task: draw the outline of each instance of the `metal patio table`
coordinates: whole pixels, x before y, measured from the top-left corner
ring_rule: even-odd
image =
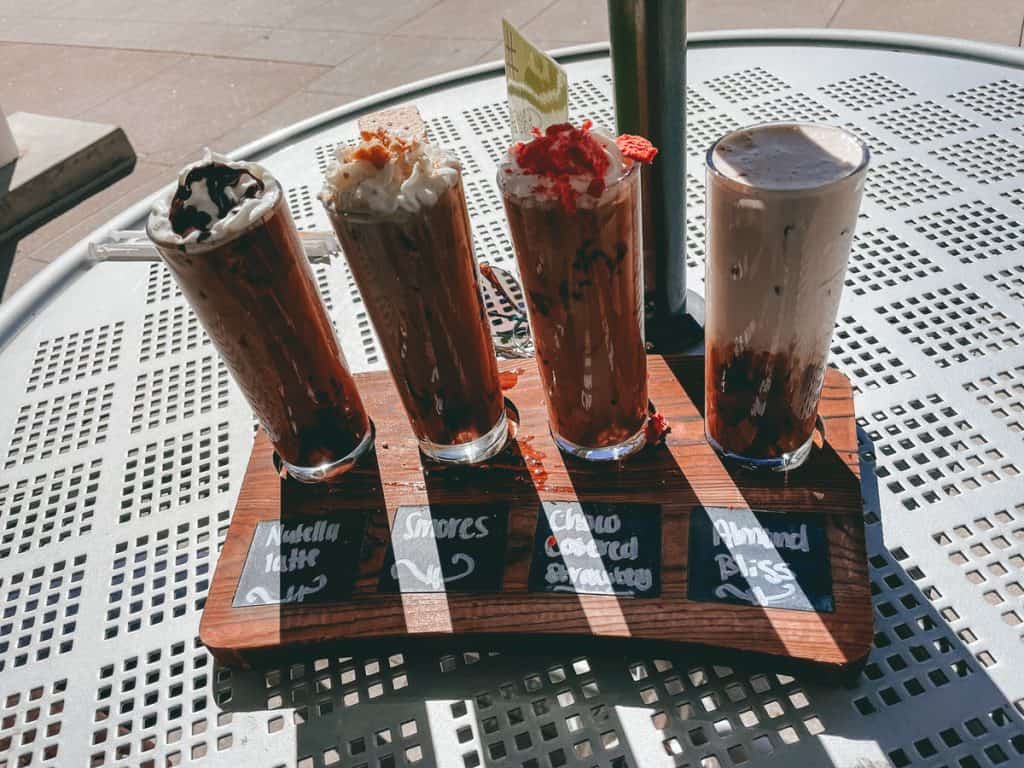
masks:
[[[833,346],[833,360],[856,384],[877,637],[868,664],[855,683],[840,688],[782,674],[708,664],[682,651],[659,659],[628,651],[524,657],[478,653],[309,658],[285,667],[249,672],[219,668],[195,639],[200,613],[252,442],[253,417],[164,267],[158,263],[95,263],[84,244],[67,253],[0,310],[0,765],[107,766],[478,766],[987,766],[1024,764],[1024,347],[1024,181],[1024,59],[1017,50],[906,36],[782,31],[694,35],[689,56],[688,185],[689,279],[699,293],[704,279],[702,152],[715,137],[740,124],[778,118],[828,121],[848,126],[867,140],[875,154]],[[304,231],[328,226],[315,197],[333,146],[354,136],[358,113],[409,99],[419,104],[434,138],[461,154],[478,257],[515,269],[493,173],[508,130],[502,68],[491,64],[398,89],[315,118],[239,151],[268,165],[283,180],[296,222]],[[316,267],[317,280],[355,370],[379,369],[384,363],[343,258]],[[573,117],[613,125],[607,48],[597,45],[566,53]],[[142,226],[145,201],[99,232]]]

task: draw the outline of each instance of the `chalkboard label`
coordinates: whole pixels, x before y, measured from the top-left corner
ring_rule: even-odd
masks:
[[[501,590],[505,565],[505,550],[507,541],[508,509],[505,505],[434,505],[430,506],[400,506],[396,512],[389,545],[379,583],[379,591],[384,593],[497,592]]]
[[[305,517],[286,521],[259,521],[249,549],[233,602],[234,607],[295,603],[308,604],[339,602],[350,597],[360,557],[365,519],[361,514],[349,514],[345,519]]]
[[[661,506],[645,504],[580,503],[575,501],[542,502],[537,526],[529,582],[530,592],[553,592],[641,597],[656,597],[660,594]]]
[[[834,612],[830,559],[826,532],[821,518],[795,514],[710,507],[697,507],[691,517],[688,575],[689,581],[688,595],[691,600],[724,602],[733,604],[823,612]]]

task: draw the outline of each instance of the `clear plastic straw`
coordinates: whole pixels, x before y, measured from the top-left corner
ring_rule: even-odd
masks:
[[[530,358],[534,353],[527,317],[522,301],[522,290],[515,276],[506,270],[484,264],[481,270],[483,277],[481,286],[491,325],[492,336],[498,356],[503,359]],[[107,239],[89,244],[90,258],[94,264],[109,262],[155,262],[160,260],[160,256],[144,230],[122,230],[111,232]],[[318,231],[299,232],[309,262],[317,264],[328,264],[341,254],[340,245],[334,232]]]
[[[109,262],[149,262],[161,260],[159,255],[144,230],[122,230],[111,232],[106,240],[90,243],[89,248],[90,256],[94,263]],[[340,246],[334,232],[315,231],[299,233],[305,252],[311,263],[329,263],[332,256],[340,253]]]

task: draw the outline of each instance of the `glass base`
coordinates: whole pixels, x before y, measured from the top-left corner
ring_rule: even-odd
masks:
[[[585,460],[598,462],[605,461],[616,461],[621,460],[641,450],[646,445],[646,432],[647,420],[645,419],[643,426],[633,435],[621,442],[613,445],[600,447],[589,447],[578,445],[560,436],[552,430],[551,434],[556,444],[562,452]]]
[[[372,446],[375,438],[375,428],[371,420],[368,430],[358,445],[346,456],[336,461],[325,463],[312,467],[302,467],[293,465],[282,459],[280,461],[290,477],[300,482],[310,484],[328,482],[337,478],[347,472]]]
[[[477,464],[492,458],[504,448],[508,435],[508,423],[504,406],[498,421],[487,433],[470,442],[447,445],[438,444],[427,440],[419,440],[420,451],[428,458],[441,463],[460,464]]]
[[[733,465],[749,470],[762,471],[787,472],[798,468],[804,463],[810,454],[813,443],[813,433],[804,444],[794,450],[776,457],[766,458],[754,458],[727,451],[708,434],[705,435],[708,442],[721,458]]]

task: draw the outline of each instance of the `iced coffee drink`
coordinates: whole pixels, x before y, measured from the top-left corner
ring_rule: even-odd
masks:
[[[823,125],[775,123],[737,130],[714,143],[707,155],[706,386],[706,434],[722,456],[748,467],[787,470],[801,465],[811,448],[828,353],[869,160],[867,146],[843,129]]]
[[[551,126],[528,142],[513,145],[497,172],[523,285],[552,434],[561,451],[595,461],[621,459],[643,448],[648,410],[647,372],[643,325],[643,261],[640,207],[640,160],[651,160],[656,151],[643,139],[624,136],[622,143],[585,123],[578,129],[569,124]]]
[[[359,146],[341,148],[320,195],[368,311],[422,453],[433,460],[451,463],[479,463],[497,454],[506,442],[508,430],[496,359],[481,294],[459,164],[455,158],[417,136],[382,128],[363,132]]]
[[[329,480],[348,470],[373,443],[372,427],[321,299],[279,183],[264,166],[253,163],[235,162],[207,153],[203,160],[182,170],[176,190],[157,201],[148,221],[148,233],[274,445],[289,475],[305,483]]]

